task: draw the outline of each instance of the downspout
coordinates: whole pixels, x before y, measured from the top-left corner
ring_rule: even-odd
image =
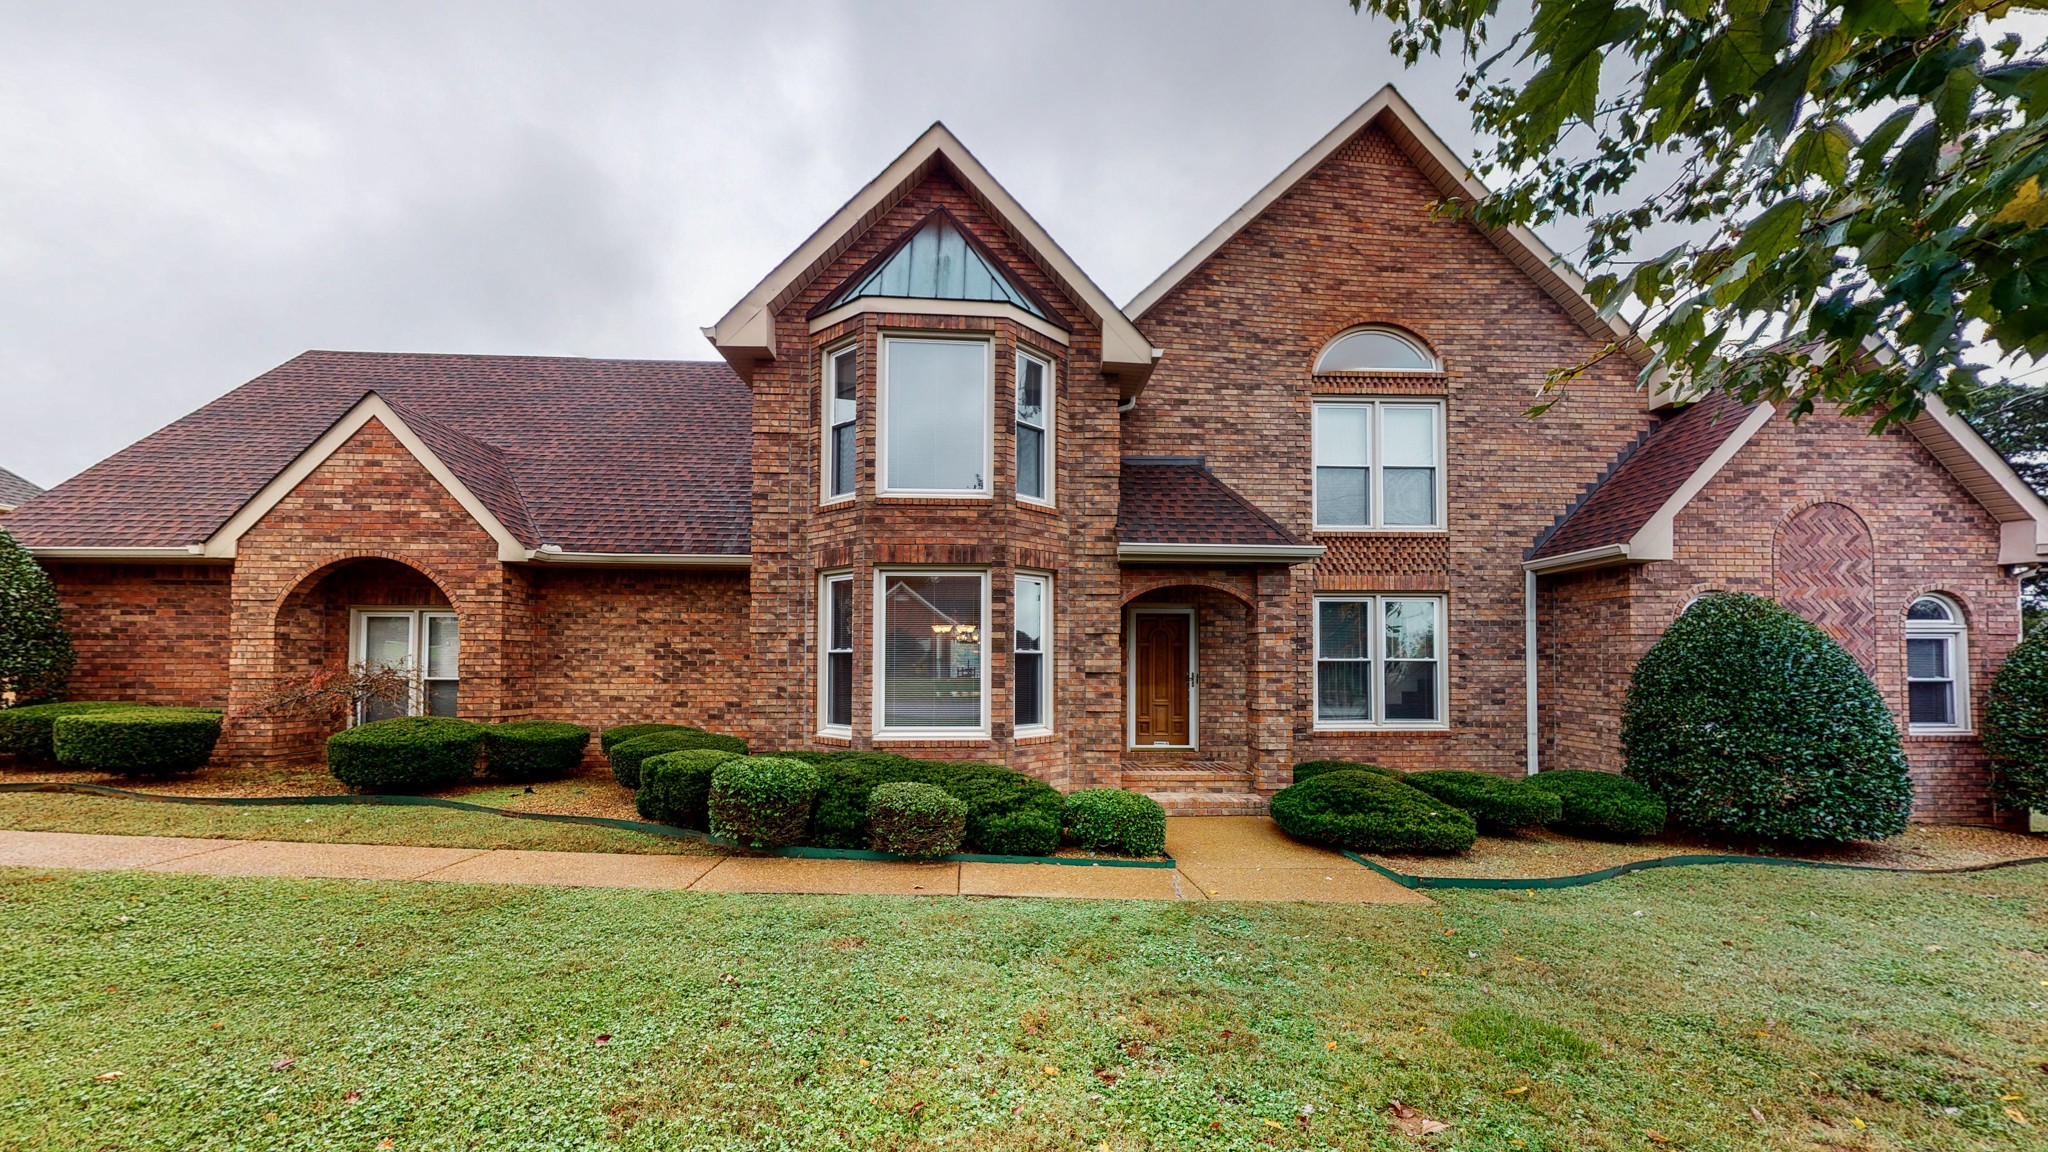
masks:
[[[1525,610],[1524,630],[1525,656],[1526,769],[1528,775],[1536,775],[1540,771],[1537,642],[1537,573],[1525,570],[1524,592]]]

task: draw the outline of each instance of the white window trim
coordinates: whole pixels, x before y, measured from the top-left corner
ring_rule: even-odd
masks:
[[[878,496],[886,498],[932,498],[993,500],[995,485],[993,461],[994,419],[994,339],[986,334],[951,335],[951,333],[918,332],[884,332],[880,339],[879,369],[877,373],[875,428]],[[890,488],[888,470],[889,354],[890,344],[900,341],[935,343],[977,343],[983,347],[983,445],[984,451],[983,490]]]
[[[460,700],[461,662],[460,614],[450,606],[363,606],[350,608],[349,633],[349,662],[356,665],[367,664],[367,633],[363,623],[370,618],[405,618],[409,620],[408,649],[417,655],[417,661],[405,670],[408,682],[407,716],[427,715],[427,682],[455,682]],[[426,672],[425,648],[429,618],[443,617],[456,620],[458,629],[456,675],[452,677],[428,677]],[[363,722],[360,707],[352,710],[348,722],[351,727]]]
[[[1056,436],[1058,387],[1055,362],[1052,357],[1027,346],[1019,345],[1013,365],[1012,394],[1012,421],[1013,453],[1016,447],[1015,430],[1019,422],[1015,417],[1015,398],[1022,361],[1028,359],[1040,364],[1044,370],[1044,459],[1043,463],[1044,495],[1035,497],[1024,495],[1019,488],[1016,499],[1021,503],[1048,508],[1056,507],[1056,467],[1057,457]],[[1015,472],[1020,479],[1022,470],[1020,462]]]
[[[871,705],[871,733],[876,741],[984,741],[990,739],[990,686],[988,652],[991,616],[989,571],[984,569],[893,567],[876,569],[873,582]],[[887,633],[886,596],[888,576],[973,576],[979,578],[982,627],[978,630],[981,679],[979,725],[975,728],[891,728],[885,727],[887,666],[885,649]]]
[[[1309,694],[1312,711],[1312,726],[1315,731],[1338,732],[1441,731],[1449,729],[1448,691],[1450,658],[1448,597],[1440,594],[1394,592],[1374,593],[1319,593],[1312,599],[1312,641]],[[1384,605],[1388,600],[1426,600],[1435,602],[1437,615],[1436,658],[1436,721],[1383,720],[1385,706]],[[1374,720],[1324,720],[1320,715],[1321,604],[1325,602],[1363,602],[1371,605],[1368,647],[1369,682]]]
[[[1042,718],[1040,723],[1016,727],[1012,735],[1019,737],[1052,735],[1054,711],[1053,703],[1054,671],[1054,581],[1051,573],[1019,569],[1014,575],[1015,581],[1035,580],[1042,584],[1040,634],[1040,695]],[[1012,718],[1015,714],[1014,703],[1018,678],[1015,642],[1015,623],[1016,599],[1013,591],[1011,610],[1013,615],[1010,646],[1012,679]]]
[[[847,724],[840,725],[829,722],[830,679],[829,660],[831,653],[830,589],[833,583],[843,581],[849,584],[849,610],[851,610],[854,575],[849,569],[821,572],[818,584],[819,595],[817,617],[818,634],[817,715],[818,732],[825,736],[850,739],[853,734],[852,716],[850,711]]]
[[[1369,437],[1368,494],[1370,521],[1367,525],[1335,525],[1312,523],[1312,531],[1317,534],[1444,533],[1448,532],[1447,481],[1448,468],[1447,419],[1444,401],[1422,397],[1315,396],[1311,405],[1311,516],[1320,507],[1315,445],[1316,428],[1315,409],[1326,406],[1361,406],[1369,408]],[[1437,523],[1432,525],[1387,525],[1380,522],[1384,512],[1382,493],[1383,458],[1381,410],[1383,406],[1425,408],[1432,409],[1435,441],[1435,508]]]
[[[1133,640],[1126,644],[1126,748],[1133,750],[1199,751],[1200,715],[1200,673],[1198,620],[1195,608],[1189,605],[1144,605],[1127,608],[1124,634]],[[1140,744],[1136,742],[1136,714],[1138,707],[1136,692],[1136,617],[1146,614],[1181,615],[1188,617],[1189,657],[1189,741],[1186,745]]]
[[[858,367],[859,342],[854,340],[832,346],[825,351],[820,374],[820,506],[834,506],[854,500],[859,492],[859,467],[858,438],[860,429]],[[834,474],[832,454],[834,425],[832,411],[836,387],[833,371],[841,355],[853,355],[856,359],[855,440],[855,473],[852,491],[836,495],[831,490]]]
[[[1312,374],[1331,376],[1421,375],[1441,374],[1443,370],[1442,362],[1435,352],[1414,335],[1396,326],[1384,324],[1362,324],[1348,328],[1332,337],[1318,351],[1312,363]],[[1322,362],[1336,345],[1349,337],[1362,332],[1378,332],[1394,338],[1408,345],[1429,363],[1426,368],[1323,369]]]
[[[1968,627],[1962,608],[1952,597],[1938,593],[1927,593],[1914,597],[1912,603],[1933,598],[1945,605],[1951,616],[1949,621],[1920,621],[1908,619],[1903,622],[1905,639],[1947,639],[1949,643],[1949,666],[1954,722],[1950,724],[1915,723],[1911,721],[1911,684],[1918,682],[1911,677],[1909,659],[1906,672],[1908,733],[1915,735],[1944,735],[1967,734],[1973,730],[1969,675]]]

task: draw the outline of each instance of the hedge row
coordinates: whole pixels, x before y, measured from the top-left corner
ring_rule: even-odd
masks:
[[[92,769],[121,776],[150,779],[183,775],[203,767],[211,758],[222,732],[223,714],[216,710],[158,707],[131,707],[60,715],[52,723],[52,746],[56,762],[67,767]]]
[[[1470,846],[1462,827],[1505,833],[1551,825],[1584,835],[1609,839],[1631,839],[1658,834],[1665,825],[1665,804],[1641,784],[1615,773],[1552,770],[1523,780],[1455,769],[1405,773],[1348,761],[1305,761],[1294,768],[1295,785],[1274,796],[1270,809],[1276,822],[1298,838],[1358,850],[1397,852],[1461,851]]]

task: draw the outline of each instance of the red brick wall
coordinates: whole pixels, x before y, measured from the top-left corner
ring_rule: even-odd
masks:
[[[44,563],[55,585],[78,658],[68,695],[79,700],[115,700],[225,708],[228,702],[228,663],[231,568],[221,565]]]

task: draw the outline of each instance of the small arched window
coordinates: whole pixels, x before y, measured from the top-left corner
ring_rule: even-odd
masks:
[[[1908,730],[1920,732],[1964,731],[1968,728],[1967,637],[1963,616],[1955,602],[1942,595],[1925,595],[1912,602],[1905,619],[1908,693]]]
[[[1354,329],[1339,336],[1328,345],[1317,358],[1314,369],[1315,374],[1361,372],[1432,372],[1440,370],[1436,357],[1418,341],[1396,329],[1375,326]]]

